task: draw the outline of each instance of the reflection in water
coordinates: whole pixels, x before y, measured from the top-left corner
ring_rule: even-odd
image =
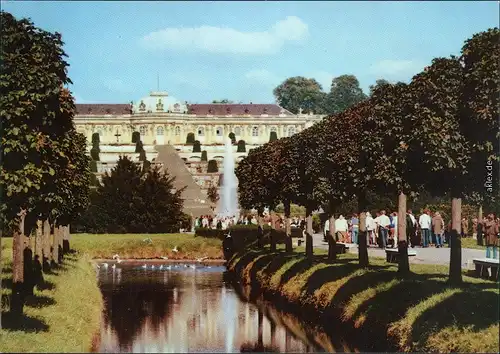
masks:
[[[283,321],[276,318],[278,312],[272,312],[242,300],[241,294],[223,282],[224,267],[210,267],[198,266],[196,270],[181,265],[168,270],[153,270],[127,266],[119,268],[100,271],[99,275],[101,288],[105,303],[101,332],[101,352],[246,352],[251,351],[300,352],[323,351],[314,340],[293,333]]]

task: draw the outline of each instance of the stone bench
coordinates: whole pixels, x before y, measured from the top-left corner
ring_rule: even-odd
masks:
[[[386,255],[386,261],[389,262],[393,262],[397,261],[399,256],[399,252],[398,248],[387,248],[385,249]],[[417,254],[415,250],[408,249],[408,256],[411,257],[416,256]]]
[[[482,277],[486,276],[487,277],[492,276],[496,278],[494,279],[498,279],[499,273],[499,265],[500,263],[498,259],[488,258],[475,258],[474,257],[473,262],[475,266],[475,270],[478,277]],[[490,274],[489,269],[491,269],[491,273]]]

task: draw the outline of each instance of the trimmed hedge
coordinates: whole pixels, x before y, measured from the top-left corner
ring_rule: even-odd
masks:
[[[233,145],[236,144],[236,137],[234,132],[230,132],[232,133],[229,133],[228,137],[229,137],[230,140],[231,138],[231,142]]]
[[[203,227],[199,227],[195,229],[195,237],[216,238],[223,241],[227,233],[230,232],[233,239],[233,243],[237,251],[240,250],[249,245],[257,241],[258,229],[258,225],[235,225],[226,230],[205,228]],[[270,244],[270,234],[274,232],[276,243],[285,243],[286,238],[286,234],[284,230],[272,230],[269,225],[263,225],[264,235],[263,244]]]
[[[93,146],[97,145],[98,146],[100,142],[100,137],[99,132],[98,134],[97,132],[92,134],[92,144]]]
[[[208,159],[207,151],[205,150],[203,150],[201,156],[201,161],[207,161]]]
[[[201,144],[199,140],[195,140],[193,144],[193,148],[192,152],[195,153],[200,153],[201,151]]]
[[[278,140],[277,133],[278,132],[272,131],[270,133],[269,143],[270,142]]]
[[[246,152],[246,144],[244,140],[239,140],[238,143],[237,148],[237,152]]]
[[[208,173],[214,173],[218,172],[218,168],[217,161],[212,159],[213,160],[208,161],[207,172]]]
[[[134,143],[138,143],[136,142],[140,140],[140,132],[136,131],[135,130],[132,134],[132,141],[130,142]]]
[[[186,139],[186,145],[193,145],[195,142],[195,134],[191,132],[192,133],[188,133]]]

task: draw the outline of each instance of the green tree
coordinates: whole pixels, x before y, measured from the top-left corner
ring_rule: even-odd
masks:
[[[384,79],[377,79],[374,85],[370,85],[369,88],[369,92],[370,90],[369,96],[372,96],[375,90],[380,87],[386,85],[390,84],[390,82]]]
[[[195,134],[191,132],[192,133],[188,133],[186,139],[186,145],[193,145],[195,141]]]
[[[327,100],[328,113],[338,113],[343,111],[350,107],[351,107],[364,100],[366,97],[361,88],[358,79],[353,75],[342,75],[332,80],[331,88]]]
[[[218,189],[215,185],[211,185],[208,189],[207,192],[207,196],[211,203],[216,204],[219,199],[219,194]]]
[[[208,160],[207,151],[205,150],[203,150],[201,156],[201,161],[206,161]]]
[[[303,113],[307,113],[312,112],[317,113],[321,113],[323,101],[325,99],[325,95],[320,84],[314,79],[297,76],[286,79],[286,80],[274,89],[273,93],[278,104],[289,111],[295,114],[298,114],[301,108]]]

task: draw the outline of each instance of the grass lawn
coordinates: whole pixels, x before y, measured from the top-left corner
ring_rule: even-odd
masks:
[[[124,259],[128,258],[133,259],[144,259],[159,258],[163,256],[169,257],[169,259],[194,259],[204,257],[208,257],[211,259],[223,259],[222,245],[221,240],[199,237],[189,234],[79,234],[71,235],[70,243],[71,247],[83,253],[87,253],[93,258],[107,258],[111,259],[113,255],[117,254]],[[177,246],[178,253],[174,253],[172,249]],[[151,239],[151,242],[142,240]]]
[[[34,295],[28,298],[24,310],[24,317],[20,320],[12,321],[7,312],[9,308],[8,300],[10,296],[12,284],[12,254],[11,239],[3,239],[2,243],[6,246],[3,250],[2,255],[3,260],[2,283],[2,324],[4,329],[0,331],[0,352],[89,352],[94,336],[98,333],[100,326],[102,306],[102,297],[97,284],[95,272],[88,255],[74,254],[65,256],[64,264],[52,274],[44,274],[45,285],[40,289],[35,288]]]
[[[356,254],[341,254],[336,264],[328,262],[325,255],[316,253],[312,261],[305,259],[302,248],[288,255],[280,250],[273,253],[267,250],[253,250],[232,259],[229,266],[246,283],[265,292],[276,295],[294,305],[300,313],[323,313],[322,319],[342,321],[346,330],[357,338],[368,338],[366,350],[386,350],[389,344],[393,350],[405,351],[472,352],[497,352],[499,345],[498,333],[499,291],[497,283],[464,275],[464,283],[459,288],[447,285],[448,266],[410,264],[412,274],[404,280],[397,276],[397,265],[387,264],[384,259],[370,258],[370,266],[367,270],[359,268]]]
[[[481,246],[477,245],[477,240],[476,240],[471,237],[466,237],[468,238],[461,238],[461,247],[464,248],[477,249],[486,250],[486,246]]]

